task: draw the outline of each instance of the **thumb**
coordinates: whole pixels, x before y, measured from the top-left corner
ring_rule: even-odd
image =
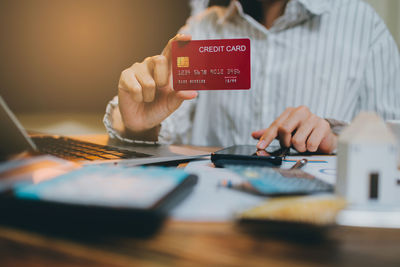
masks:
[[[182,103],[185,100],[190,100],[195,98],[198,96],[198,92],[196,91],[174,91],[174,90],[170,92],[168,96],[168,108],[171,113],[177,109]]]
[[[179,34],[176,35],[176,36],[169,40],[169,41],[161,54],[167,58],[169,65],[171,64],[171,53],[172,43],[175,41],[181,41],[186,42],[191,40],[192,39],[191,35]]]
[[[196,98],[198,96],[198,92],[197,91],[193,91],[192,90],[188,91],[175,91],[175,95],[176,97],[181,99],[184,100],[190,100]]]

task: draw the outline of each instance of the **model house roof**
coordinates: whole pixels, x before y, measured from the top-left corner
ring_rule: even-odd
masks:
[[[390,129],[386,126],[385,122],[376,114],[371,112],[361,112],[353,121],[350,125],[343,130],[339,137],[339,143],[355,143],[360,144],[364,143],[375,144],[385,144],[389,143],[392,144],[396,144],[396,140],[393,134]]]

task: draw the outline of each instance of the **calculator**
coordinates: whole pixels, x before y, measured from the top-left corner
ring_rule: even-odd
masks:
[[[250,191],[257,194],[269,196],[280,195],[295,195],[310,194],[320,192],[332,192],[334,188],[331,184],[325,182],[310,174],[298,169],[288,170],[289,169],[274,168],[258,166],[232,165],[225,165],[225,167],[237,174],[244,180],[228,187],[230,187],[246,191]]]

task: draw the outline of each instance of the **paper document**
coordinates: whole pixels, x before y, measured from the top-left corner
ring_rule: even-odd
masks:
[[[197,174],[199,178],[198,183],[191,194],[172,211],[171,215],[173,219],[187,221],[227,221],[231,220],[236,212],[249,208],[262,202],[267,198],[218,186],[220,181],[224,179],[242,179],[227,169],[213,168],[210,160],[190,162],[185,170],[191,173]]]
[[[282,168],[289,168],[294,165],[296,161],[304,158],[308,160],[308,162],[302,169],[302,170],[311,174],[326,182],[331,184],[335,184],[336,180],[336,156],[326,155],[328,156],[289,156],[283,161]]]
[[[214,168],[210,160],[203,160],[189,163],[185,169],[187,171],[198,175],[199,179],[198,183],[191,194],[172,211],[171,215],[173,219],[187,221],[211,221],[215,222],[232,220],[235,214],[239,212],[252,207],[267,199],[266,197],[259,196],[223,187],[219,187],[220,181],[227,179],[233,180],[238,179],[243,179],[227,169],[218,168]],[[336,156],[293,156],[286,159],[282,164],[282,168],[290,168],[298,160],[304,158],[308,160],[308,164],[301,169],[310,173],[324,181],[329,183],[334,184],[336,179]]]

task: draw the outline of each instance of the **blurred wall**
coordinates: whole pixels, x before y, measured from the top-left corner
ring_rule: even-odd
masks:
[[[364,0],[373,6],[377,12],[384,20],[386,24],[391,32],[399,47],[400,47],[400,0]]]
[[[0,0],[0,93],[15,112],[46,111],[75,111],[103,112],[108,100],[117,93],[117,84],[121,71],[136,61],[142,61],[145,57],[160,53],[165,44],[185,22],[190,13],[188,0]]]

